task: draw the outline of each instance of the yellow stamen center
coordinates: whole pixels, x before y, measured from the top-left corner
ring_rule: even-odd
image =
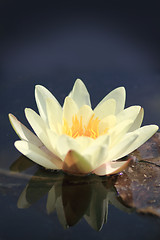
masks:
[[[79,136],[85,136],[90,137],[94,139],[96,139],[99,135],[99,123],[100,121],[98,117],[97,116],[94,120],[94,114],[93,114],[90,119],[87,126],[83,126],[82,119],[82,115],[79,120],[77,117],[77,115],[73,116],[72,119],[72,126],[70,127],[69,128],[68,123],[64,118],[63,123],[62,131],[64,135],[65,134],[66,134],[74,138],[78,137]]]

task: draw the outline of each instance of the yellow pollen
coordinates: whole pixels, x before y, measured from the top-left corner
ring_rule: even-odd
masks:
[[[68,123],[65,118],[64,120],[63,118],[63,125],[62,130],[63,134],[69,135],[70,136],[74,138],[78,137],[79,136],[86,136],[95,139],[99,136],[99,123],[100,121],[98,117],[97,116],[94,120],[94,115],[96,114],[93,114],[90,119],[87,126],[83,126],[82,119],[82,115],[79,120],[77,117],[77,115],[73,116],[72,119],[72,126],[70,127],[69,128]]]

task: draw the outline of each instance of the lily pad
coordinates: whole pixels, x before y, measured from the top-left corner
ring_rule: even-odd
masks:
[[[139,213],[151,214],[160,217],[160,133],[156,133],[154,136],[138,149],[131,154],[132,160],[125,171],[117,177],[115,184],[119,197],[120,197],[125,205],[135,209]]]

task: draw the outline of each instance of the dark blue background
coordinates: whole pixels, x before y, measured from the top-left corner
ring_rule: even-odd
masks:
[[[122,85],[126,87],[127,91],[127,105],[141,104],[145,109],[146,113],[145,119],[146,123],[154,122],[159,123],[159,114],[156,114],[160,107],[159,89],[160,83],[159,75],[160,69],[160,49],[159,45],[160,39],[160,33],[159,29],[160,19],[158,1],[153,1],[152,4],[141,1],[58,1],[9,1],[8,0],[0,2],[1,31],[1,74],[0,91],[2,108],[7,112],[17,112],[19,108],[23,109],[26,106],[32,106],[34,101],[33,97],[35,84],[42,84],[51,90],[61,103],[62,103],[65,96],[70,90],[76,78],[81,78],[86,84],[91,94],[93,106],[112,89]]]

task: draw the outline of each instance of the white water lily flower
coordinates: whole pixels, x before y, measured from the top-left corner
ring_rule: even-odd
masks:
[[[155,125],[151,125],[140,127],[143,119],[143,109],[139,106],[132,106],[124,109],[125,101],[125,91],[124,87],[117,88],[111,92],[97,105],[95,109],[91,109],[90,96],[83,82],[79,79],[77,79],[70,94],[66,97],[62,108],[56,99],[45,87],[38,85],[35,88],[35,97],[40,116],[30,108],[25,108],[25,114],[27,119],[36,134],[34,134],[22,124],[11,113],[9,116],[11,124],[21,140],[15,142],[15,147],[23,154],[38,164],[48,169],[61,169],[72,174],[83,174],[94,173],[98,175],[107,175],[117,173],[123,170],[129,162],[119,160],[136,149],[151,137],[159,128]]]

